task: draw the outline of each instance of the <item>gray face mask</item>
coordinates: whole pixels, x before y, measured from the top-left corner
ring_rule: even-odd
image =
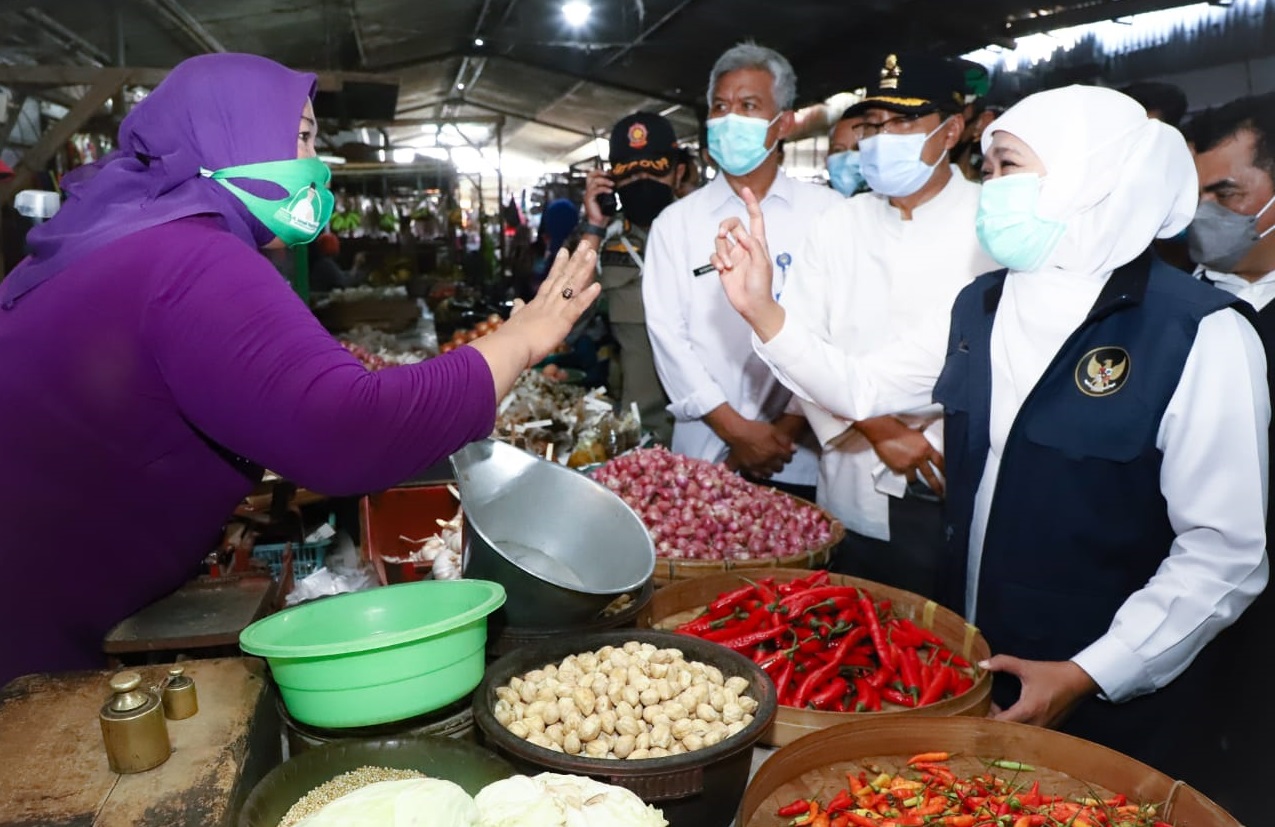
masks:
[[[1261,233],[1256,230],[1257,221],[1275,201],[1274,196],[1259,212],[1251,216],[1239,214],[1210,201],[1200,203],[1188,231],[1189,254],[1194,262],[1216,272],[1231,273],[1259,241],[1274,230],[1274,226]]]

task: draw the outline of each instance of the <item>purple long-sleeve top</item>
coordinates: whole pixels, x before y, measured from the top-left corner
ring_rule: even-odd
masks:
[[[467,346],[417,365],[370,373],[326,332],[268,261],[211,217],[190,217],[138,232],[97,249],[0,314],[0,630],[0,684],[24,673],[100,666],[102,637],[116,622],[185,583],[216,544],[223,524],[254,483],[233,459],[241,456],[315,491],[336,495],[375,491],[394,485],[493,429],[496,399],[492,376],[479,352]]]

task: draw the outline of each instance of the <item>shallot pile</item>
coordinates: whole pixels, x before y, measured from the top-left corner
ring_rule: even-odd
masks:
[[[823,512],[774,490],[750,483],[721,465],[677,455],[661,447],[635,450],[611,461],[593,473],[594,478],[621,497],[643,520],[655,543],[657,556],[670,558],[742,560],[791,556],[816,548],[831,539],[831,526]]]

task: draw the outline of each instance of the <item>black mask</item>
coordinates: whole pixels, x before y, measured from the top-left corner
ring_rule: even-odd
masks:
[[[648,178],[643,178],[617,187],[617,193],[621,202],[624,215],[630,222],[641,227],[649,227],[662,210],[674,201],[673,187],[660,181]]]

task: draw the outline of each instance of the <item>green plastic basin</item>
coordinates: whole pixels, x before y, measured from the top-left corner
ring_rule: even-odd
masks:
[[[502,585],[482,580],[427,581],[405,583],[326,598],[287,609],[250,625],[240,634],[240,646],[245,652],[266,658],[289,714],[302,723],[327,728],[366,726],[406,719],[442,708],[468,695],[483,679],[488,616],[506,601]]]

